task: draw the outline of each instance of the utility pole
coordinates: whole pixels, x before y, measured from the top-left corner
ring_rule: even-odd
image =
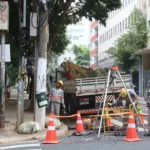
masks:
[[[0,116],[0,128],[5,128],[5,34],[3,30],[1,33],[1,54],[0,59],[1,57],[0,70],[1,75],[0,77],[0,81],[1,79],[0,84],[1,84],[0,86],[1,90],[0,93],[1,91],[0,96],[0,105],[1,109]]]
[[[39,22],[40,26],[39,31],[39,42],[38,55],[37,68],[37,72],[36,89],[36,94],[42,93],[42,92],[46,93],[46,79],[47,61],[47,46],[49,39],[49,34],[48,17],[48,12],[43,9],[45,8],[41,8],[39,11]],[[46,111],[45,107],[43,107],[39,108],[36,102],[35,115],[35,121],[38,122],[42,130],[43,129],[45,128],[45,119]]]
[[[35,113],[36,103],[36,88],[37,74],[37,67],[38,53],[38,39],[37,30],[37,26],[38,22],[36,18],[37,23],[36,21],[35,25],[36,23],[36,27],[32,27],[35,28],[35,32],[36,32],[34,36],[33,35],[34,39],[34,55],[35,59],[34,64],[34,84],[33,91],[34,99],[33,97],[34,103],[34,113],[33,120],[36,121],[35,115],[36,111]],[[32,13],[36,13],[37,15],[37,9],[36,0],[32,0]],[[30,22],[31,26],[33,24],[32,19],[34,18],[31,18],[30,20],[31,24]]]
[[[8,31],[9,23],[8,24],[9,18],[8,19],[9,10],[9,6],[8,1],[0,1],[0,19],[1,25],[0,27],[1,41],[0,58],[0,128],[5,128],[5,32]]]
[[[17,122],[16,127],[17,131],[19,127],[24,121],[24,81],[22,77],[22,71],[23,71],[25,66],[24,65],[24,56],[22,55],[22,51],[23,49],[21,43],[22,25],[24,26],[22,27],[26,27],[26,0],[23,1],[23,12],[21,11],[22,5],[21,0],[18,1],[18,2],[19,24],[20,36],[19,41],[20,39],[19,44],[19,63],[18,78],[18,96],[17,111]],[[23,24],[22,24],[21,19],[22,15],[20,14],[23,14]]]

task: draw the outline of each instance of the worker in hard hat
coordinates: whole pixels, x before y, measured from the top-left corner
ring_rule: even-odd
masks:
[[[51,89],[50,91],[49,98],[51,111],[54,115],[59,116],[61,104],[62,104],[62,105],[64,109],[64,113],[65,111],[64,96],[64,91],[62,89],[63,85],[63,81],[59,80],[56,84],[56,88]]]
[[[134,104],[136,108],[138,103],[139,98],[133,89],[127,89],[127,90],[124,88],[122,88],[120,92],[120,94],[118,98],[112,103],[112,105],[121,106],[125,106],[125,109],[130,109],[130,104],[132,104],[132,103],[128,95],[129,92],[131,98],[133,102],[133,106]],[[123,121],[124,125],[122,126],[126,128],[128,123],[128,118],[124,118]],[[138,119],[136,118],[135,117],[135,122],[137,122],[136,120]]]
[[[150,81],[149,79],[147,86],[144,97],[144,99],[147,103],[148,113],[150,115]],[[150,117],[149,115],[148,118],[148,132],[144,135],[146,136],[150,136]]]

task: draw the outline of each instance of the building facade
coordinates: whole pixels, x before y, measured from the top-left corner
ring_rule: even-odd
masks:
[[[97,68],[98,66],[98,26],[99,22],[95,20],[95,21],[92,22],[90,26],[90,67],[93,68]]]
[[[107,52],[108,49],[114,46],[114,42],[124,33],[127,31],[129,26],[130,26],[132,17],[131,14],[135,7],[136,8],[142,9],[144,11],[146,0],[121,0],[122,2],[122,7],[109,13],[109,16],[105,26],[101,25],[103,24],[97,23],[95,26],[95,21],[91,24],[91,65],[93,65],[93,63],[98,63],[92,68],[108,68],[109,66],[114,64],[114,58],[109,54]],[[95,36],[92,34],[96,34],[97,36],[97,38],[96,39],[92,39]],[[97,53],[93,51],[95,47],[95,45],[96,45]],[[97,44],[93,44],[94,43],[95,43]]]

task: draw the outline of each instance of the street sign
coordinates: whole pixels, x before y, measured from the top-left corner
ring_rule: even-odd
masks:
[[[11,62],[10,49],[10,44],[5,44],[5,60],[4,58],[5,62]],[[1,51],[1,44],[0,46],[0,53]],[[0,61],[1,63],[1,59],[0,57]]]
[[[0,30],[7,31],[8,31],[9,27],[9,6],[7,1],[0,1]]]

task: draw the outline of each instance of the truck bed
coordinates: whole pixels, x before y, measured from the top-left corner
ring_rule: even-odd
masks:
[[[107,79],[107,77],[95,77],[91,78],[81,78],[73,80],[70,80],[64,81],[64,92],[69,93],[76,93],[76,96],[87,95],[94,95],[104,93]],[[117,77],[117,78],[113,80],[113,82],[109,88],[108,91],[108,93],[116,93],[120,91],[120,87],[121,89],[123,86],[123,85],[120,78]],[[122,77],[125,83],[127,88],[130,88],[131,86],[131,79],[129,74],[124,74],[126,75],[122,75]]]

